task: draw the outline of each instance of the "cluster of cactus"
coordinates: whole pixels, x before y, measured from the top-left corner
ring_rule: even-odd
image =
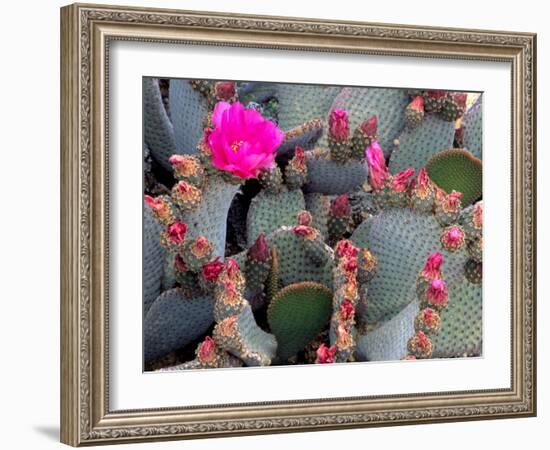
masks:
[[[206,368],[446,357],[480,356],[482,348],[481,312],[482,232],[481,96],[469,105],[467,93],[376,88],[362,88],[200,80],[160,80],[144,79],[144,147],[147,156],[144,219],[144,357],[146,368],[166,371]],[[274,164],[262,166],[254,177],[239,176],[238,168],[221,169],[211,144],[216,108],[221,102],[257,112],[285,133],[277,147]],[[229,146],[238,153],[243,142],[231,141]]]

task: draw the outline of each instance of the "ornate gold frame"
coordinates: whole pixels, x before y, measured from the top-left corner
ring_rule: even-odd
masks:
[[[535,34],[289,18],[74,4],[61,9],[61,187],[61,307],[61,441],[73,446],[151,440],[206,437],[465,420],[528,416],[536,415],[536,338],[535,334],[536,262],[535,160],[536,38]],[[155,410],[110,411],[108,402],[107,261],[107,126],[106,94],[109,44],[113,40],[128,40],[210,44],[217,45],[428,57],[506,61],[512,66],[512,362],[512,384],[510,389],[344,399],[301,401]]]

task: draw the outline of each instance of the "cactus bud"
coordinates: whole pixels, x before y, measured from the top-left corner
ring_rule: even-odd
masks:
[[[348,140],[349,136],[349,120],[347,111],[340,109],[335,109],[331,111],[329,118],[329,135],[330,139],[336,142],[344,142]]]
[[[312,222],[312,216],[310,212],[305,210],[303,210],[298,213],[298,215],[297,219],[298,225],[305,226],[310,226]]]
[[[309,241],[316,239],[319,233],[317,229],[314,228],[309,226],[298,225],[293,228],[293,231],[296,235],[301,236],[306,240]]]
[[[377,118],[376,116],[372,116],[371,118],[363,122],[360,126],[361,131],[367,136],[373,138],[376,136],[377,132]]]
[[[323,342],[319,347],[316,352],[317,357],[315,363],[317,364],[321,364],[334,363],[337,349],[335,344],[328,348]]]
[[[370,184],[374,190],[380,190],[385,185],[389,175],[382,149],[377,141],[373,141],[366,149],[366,155],[369,172],[369,180]]]
[[[198,159],[192,156],[175,154],[170,157],[169,161],[173,168],[175,176],[179,179],[184,180],[192,184],[198,185],[202,182],[204,171]]]
[[[424,117],[424,98],[419,95],[414,98],[410,104],[406,107],[405,112],[405,119],[407,124],[411,127],[415,127],[419,125],[422,121]]]
[[[444,281],[440,279],[433,279],[430,283],[426,292],[426,298],[428,305],[429,305],[437,309],[442,309],[446,307],[448,302],[448,292],[447,287]]]
[[[223,263],[219,260],[218,256],[217,258],[209,262],[202,266],[202,274],[204,279],[210,282],[216,282],[219,276],[223,269]]]
[[[408,342],[407,346],[410,353],[417,358],[427,358],[431,357],[433,350],[433,345],[431,341],[426,334],[422,331],[418,331]]]
[[[353,344],[353,338],[348,327],[346,327],[342,322],[337,328],[336,334],[337,336],[336,341],[336,345],[338,349],[344,351],[349,349]]]
[[[340,305],[339,313],[341,321],[347,321],[351,320],[354,316],[355,312],[355,309],[353,303],[348,299],[344,299]]]
[[[185,235],[187,231],[187,224],[180,222],[176,222],[171,224],[161,236],[161,242],[165,248],[169,251],[177,252],[181,247],[185,239]]]
[[[264,233],[260,233],[260,234],[255,242],[248,251],[248,257],[253,260],[260,262],[265,262],[269,260],[270,256],[270,250],[267,244]]]
[[[351,207],[349,201],[348,194],[342,194],[333,200],[330,208],[330,212],[333,217],[340,218],[349,217],[351,213]]]
[[[372,142],[377,140],[377,116],[373,116],[365,121],[361,123],[359,127],[355,129],[352,140],[352,155],[355,159],[360,160],[364,158],[364,154],[365,148],[369,146]]]
[[[285,179],[287,186],[291,189],[295,189],[299,188],[306,183],[307,179],[307,172],[306,155],[304,149],[296,145],[294,155],[285,169]]]
[[[198,346],[197,356],[201,364],[206,365],[215,363],[216,357],[216,347],[214,342],[211,337],[207,336],[203,342]]]
[[[164,197],[158,197],[154,198],[148,195],[144,196],[145,201],[150,208],[153,212],[155,216],[161,223],[165,225],[169,225],[174,222],[175,218],[169,203]]]
[[[465,241],[465,235],[464,231],[459,225],[453,225],[448,227],[443,230],[440,238],[442,245],[447,251],[453,252],[459,249],[464,245]]]
[[[340,241],[336,244],[335,251],[337,255],[341,258],[345,258],[357,257],[359,253],[359,249],[353,245],[352,241],[345,239]]]
[[[179,181],[172,189],[172,197],[177,206],[183,210],[188,211],[196,209],[200,202],[201,202],[202,196],[201,190],[185,181]]]
[[[422,331],[427,334],[434,334],[438,332],[441,324],[441,319],[437,311],[433,309],[428,307],[420,311],[416,317],[414,322],[416,331]]]
[[[180,255],[176,255],[174,259],[174,270],[177,272],[186,272],[188,271],[188,267],[187,265]]]
[[[222,82],[216,82],[214,86],[214,92],[215,96],[218,101],[230,101],[236,99],[236,90],[235,83],[230,81],[224,81]]]

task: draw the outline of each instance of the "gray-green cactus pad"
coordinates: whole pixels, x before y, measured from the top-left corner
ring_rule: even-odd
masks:
[[[253,244],[262,232],[267,235],[285,224],[289,226],[297,224],[297,216],[300,211],[305,209],[305,204],[304,197],[301,190],[297,189],[296,190],[284,191],[279,194],[272,194],[262,191],[252,200],[247,218],[247,240],[249,248]]]
[[[350,192],[359,189],[367,179],[367,172],[362,162],[355,160],[342,164],[331,160],[327,152],[307,152],[308,182],[303,189],[307,192],[338,195]]]
[[[347,87],[342,90],[335,99],[331,109],[343,109],[349,112],[350,128],[351,132],[363,122],[373,116],[377,117],[378,130],[377,131],[378,139],[385,153],[388,158],[392,142],[397,138],[405,126],[404,112],[409,100],[405,91],[401,89],[379,88],[355,88]]]
[[[154,301],[145,317],[143,324],[144,330],[144,355],[145,361],[150,361],[182,347],[198,338],[207,331],[213,321],[213,299],[205,296],[197,296],[193,298],[186,298],[182,291],[177,288],[163,293]]]
[[[154,159],[163,167],[168,170],[172,169],[167,159],[176,152],[176,143],[173,126],[167,113],[161,96],[158,79],[146,77],[143,80],[143,92],[144,130],[144,140],[149,148]]]
[[[143,313],[146,314],[152,303],[160,294],[164,272],[164,262],[166,258],[165,251],[160,244],[160,236],[161,228],[148,205],[144,204],[143,237]]]
[[[433,216],[422,214],[407,208],[387,209],[362,223],[353,234],[351,239],[356,245],[368,248],[378,260],[377,275],[369,282],[367,317],[367,323],[374,323],[389,320],[401,311],[413,298],[417,277],[430,253],[438,251],[445,255],[442,270],[445,277],[457,272],[462,273],[467,258],[466,251],[463,249],[455,253],[450,253],[442,249],[440,242],[441,227]]]
[[[419,126],[413,129],[407,129],[399,136],[399,144],[392,152],[389,165],[390,172],[394,174],[400,171],[411,167],[418,170],[426,166],[432,156],[441,151],[452,147],[454,139],[455,130],[453,122],[444,121],[433,115],[428,115]]]
[[[174,79],[170,80],[169,97],[171,115],[174,132],[177,153],[182,154],[190,154],[196,152],[196,147],[203,135],[203,119],[207,112],[207,107],[206,102],[200,93],[194,90],[188,80],[183,80]]]
[[[280,84],[276,86],[276,96],[279,102],[279,126],[283,131],[287,131],[299,126],[309,120],[319,118],[325,118],[336,96],[342,88],[334,86],[310,85],[288,84]]]
[[[295,234],[290,227],[282,227],[269,235],[267,239],[270,246],[276,246],[279,260],[279,277],[282,287],[302,281],[312,281],[320,283],[329,288],[332,288],[332,267],[334,255],[332,249],[325,245],[324,247],[328,256],[328,260],[326,264],[322,266],[315,265],[306,252],[302,237]]]
[[[464,134],[464,147],[469,150],[472,154],[478,158],[482,158],[483,133],[482,132],[482,94],[478,99],[466,113],[463,120]]]
[[[379,327],[365,335],[359,335],[357,338],[357,343],[356,354],[359,361],[380,361],[399,360],[407,355],[407,341],[414,333],[414,319],[418,311],[418,302],[414,298],[403,310],[390,320],[384,323]]]
[[[328,238],[328,219],[330,211],[331,197],[323,194],[315,193],[310,193],[305,195],[306,209],[312,214],[312,221],[311,226],[318,229],[325,238]]]

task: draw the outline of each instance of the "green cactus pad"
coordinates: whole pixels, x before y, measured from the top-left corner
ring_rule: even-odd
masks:
[[[277,248],[279,267],[278,275],[280,283],[283,287],[292,284],[302,281],[311,281],[323,284],[328,288],[332,288],[332,267],[334,255],[332,249],[326,245],[324,247],[327,257],[327,263],[322,266],[317,266],[311,259],[304,245],[303,237],[295,235],[291,227],[282,227],[267,237],[268,244]]]
[[[331,198],[332,197],[321,194],[315,193],[305,194],[306,209],[312,214],[312,221],[311,226],[319,230],[326,240],[328,236],[328,218],[330,210]]]
[[[225,252],[226,232],[227,216],[232,199],[238,190],[240,186],[226,182],[220,177],[215,177],[210,177],[205,185],[202,189],[202,199],[196,210],[189,212],[183,214],[183,220],[188,226],[188,230],[186,236],[186,240],[191,240],[201,235],[207,238],[214,247],[213,257],[219,256],[223,257]]]
[[[153,301],[157,298],[161,291],[164,272],[165,251],[160,244],[160,236],[161,228],[148,205],[144,204],[143,237],[143,311],[145,316]]]
[[[167,113],[161,96],[158,79],[145,77],[143,81],[144,140],[151,152],[152,157],[165,169],[171,171],[171,166],[167,159],[176,152],[176,143],[173,126]]]
[[[377,275],[369,282],[367,315],[366,322],[370,324],[389,320],[401,311],[413,298],[417,277],[430,253],[438,251],[444,255],[443,272],[445,277],[458,272],[463,273],[463,268],[468,257],[464,248],[452,254],[442,249],[440,239],[441,228],[433,215],[427,215],[405,208],[387,209],[362,223],[352,235],[351,240],[358,246],[368,248],[378,260]]]
[[[483,135],[482,130],[482,94],[475,103],[466,113],[463,118],[464,136],[464,147],[469,150],[472,154],[478,158],[482,159],[482,146],[483,142],[482,139]]]
[[[447,149],[452,147],[455,133],[454,123],[444,121],[432,115],[428,115],[420,125],[413,129],[406,129],[399,137],[399,144],[392,152],[389,164],[389,169],[392,174],[396,174],[400,171],[411,167],[418,170],[426,166],[431,157],[443,150]]]
[[[462,206],[467,206],[480,198],[482,191],[482,162],[468,151],[463,149],[450,149],[439,153],[431,158],[426,167],[427,173],[432,181],[446,192],[450,194],[453,190],[463,193],[461,200]]]
[[[356,160],[352,160],[343,164],[331,160],[327,151],[316,151],[307,152],[308,182],[303,189],[307,192],[338,195],[350,192],[355,190],[362,186],[367,179],[367,172],[361,162]]]
[[[332,104],[331,109],[344,109],[349,113],[350,127],[352,131],[364,121],[373,116],[377,116],[378,128],[377,133],[378,139],[387,157],[393,141],[405,127],[405,108],[409,102],[409,98],[404,90],[399,89],[377,88],[353,88],[350,87],[342,89]]]
[[[271,302],[268,309],[268,322],[272,331],[276,337],[278,344],[277,354],[283,362],[301,350],[322,331],[330,319],[332,296],[331,291],[321,284],[310,282],[300,282],[286,287],[280,291]]]
[[[153,360],[178,349],[198,338],[207,331],[213,321],[213,308],[214,300],[206,296],[196,296],[192,298],[186,298],[182,291],[177,288],[163,293],[153,302],[146,315],[143,323],[144,331],[144,357],[145,361]]]
[[[448,280],[449,294],[449,304],[442,314],[441,331],[433,337],[434,350],[433,357],[445,358],[450,357],[481,356],[482,347],[482,285],[471,283],[463,276]]]
[[[207,113],[207,102],[201,94],[192,88],[189,80],[183,80],[173,79],[170,81],[169,98],[171,115],[177,151],[180,154],[188,154],[195,153],[197,149],[196,147],[203,135],[203,119]]]
[[[309,85],[288,84],[278,84],[276,87],[276,96],[279,102],[279,126],[282,130],[287,131],[299,126],[308,120],[326,117],[333,101],[342,88],[335,86]]]
[[[252,200],[247,218],[247,240],[249,248],[253,244],[262,232],[267,235],[284,225],[292,225],[296,224],[298,213],[305,208],[305,202],[301,189],[289,191],[284,191],[279,194],[270,194],[262,191]]]

